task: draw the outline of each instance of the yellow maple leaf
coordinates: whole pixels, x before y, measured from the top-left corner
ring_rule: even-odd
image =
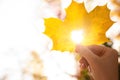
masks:
[[[76,44],[71,40],[71,32],[74,30],[81,30],[81,28],[84,32],[83,34],[84,38],[81,43],[81,44],[86,45],[97,44],[101,44],[107,41],[108,41],[108,40],[105,35],[105,33],[108,29],[113,23],[110,19],[109,16],[110,11],[107,8],[105,4],[105,6],[97,7],[92,11],[93,12],[87,13],[87,11],[85,9],[84,4],[82,3],[79,4],[73,1],[70,6],[66,9],[66,17],[64,21],[61,20],[56,18],[51,18],[45,19],[45,24],[46,28],[44,33],[50,37],[53,41],[53,49],[57,50],[66,51],[73,51]]]

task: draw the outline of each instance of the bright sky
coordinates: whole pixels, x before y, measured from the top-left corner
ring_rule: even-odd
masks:
[[[7,48],[27,48],[31,49],[38,48],[39,45],[40,47],[41,41],[40,43],[41,39],[40,34],[43,28],[39,26],[42,24],[38,23],[38,22],[42,20],[38,18],[38,16],[37,12],[40,6],[40,0],[1,0],[0,5],[0,52],[2,49],[2,51],[6,49]],[[43,41],[42,42],[43,44]]]

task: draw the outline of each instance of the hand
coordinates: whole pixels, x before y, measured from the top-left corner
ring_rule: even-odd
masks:
[[[78,45],[75,50],[78,54],[79,53],[82,58],[80,61],[81,65],[82,64],[84,63],[86,66],[86,67],[90,67],[90,73],[93,79],[96,80],[118,80],[118,58],[117,54],[118,55],[116,51],[113,49],[107,47],[94,45],[85,47],[85,46]]]

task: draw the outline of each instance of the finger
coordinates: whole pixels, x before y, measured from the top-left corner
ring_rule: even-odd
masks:
[[[80,56],[84,57],[88,62],[90,64],[94,63],[98,58],[98,56],[96,55],[86,47],[85,46],[77,45],[75,51],[80,54]]]
[[[81,57],[80,62],[79,60],[81,69],[86,69],[89,65],[87,61],[84,57]]]
[[[107,49],[108,48],[104,46],[92,45],[87,47],[89,48],[87,49],[89,49],[96,55],[100,57],[103,56]]]

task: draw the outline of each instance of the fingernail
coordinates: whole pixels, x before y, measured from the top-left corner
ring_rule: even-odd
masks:
[[[83,63],[81,63],[80,68],[82,69],[86,69],[88,67]]]

